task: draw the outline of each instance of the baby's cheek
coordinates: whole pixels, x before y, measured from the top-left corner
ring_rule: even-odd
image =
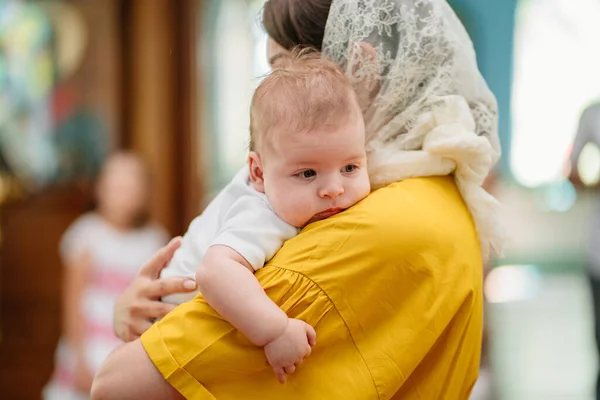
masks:
[[[312,218],[313,214],[310,207],[309,200],[303,196],[298,194],[289,193],[285,206],[285,213],[287,217],[283,219],[287,222],[297,227],[302,227]]]
[[[293,207],[293,197],[285,194],[284,192],[280,192],[276,193],[271,193],[268,198],[272,208],[278,216],[288,224],[296,226],[296,221],[295,220],[296,214]]]
[[[370,181],[368,175],[365,170],[364,175],[362,181],[362,187],[361,194],[365,197],[369,194],[371,190]]]

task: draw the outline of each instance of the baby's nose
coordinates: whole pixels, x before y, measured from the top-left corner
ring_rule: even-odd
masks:
[[[322,198],[331,198],[333,199],[343,194],[344,193],[344,189],[343,185],[337,182],[333,182],[321,188],[319,195]]]

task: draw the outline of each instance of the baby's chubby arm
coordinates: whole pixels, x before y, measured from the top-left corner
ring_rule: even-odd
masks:
[[[314,330],[302,321],[291,319],[268,297],[253,274],[254,270],[244,257],[231,248],[224,245],[213,245],[208,250],[196,274],[198,286],[205,299],[217,312],[239,330],[254,344],[261,347],[265,346],[267,357],[281,383],[285,383],[285,373],[292,373],[295,368],[310,351],[316,340]]]
[[[234,250],[224,245],[216,245],[209,248],[197,272],[196,277],[199,289],[208,303],[222,316],[245,335],[254,344],[262,347],[282,334],[288,322],[288,317],[282,310],[269,299],[253,274],[254,270],[244,258]]]

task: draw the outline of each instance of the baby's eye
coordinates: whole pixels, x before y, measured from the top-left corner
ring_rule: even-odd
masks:
[[[346,165],[342,170],[343,173],[351,173],[355,171],[355,170],[359,168],[355,165]]]
[[[312,170],[306,170],[299,173],[298,174],[299,177],[307,179],[311,178],[316,176],[316,171],[311,169]]]

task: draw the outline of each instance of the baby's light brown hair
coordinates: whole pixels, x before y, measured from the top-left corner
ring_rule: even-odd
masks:
[[[346,122],[350,116],[360,112],[356,97],[350,83],[338,66],[334,63],[320,58],[320,53],[313,50],[295,50],[278,59],[276,68],[263,80],[254,93],[250,109],[250,151],[256,151],[268,135],[272,135],[274,131],[297,132],[309,132],[320,128],[335,127]]]

